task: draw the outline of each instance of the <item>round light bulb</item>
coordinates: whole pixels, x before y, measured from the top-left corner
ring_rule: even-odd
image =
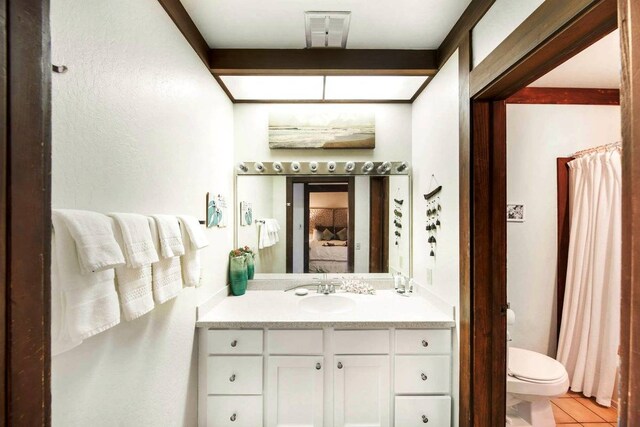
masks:
[[[329,172],[334,172],[336,169],[336,163],[333,161],[329,161],[327,165],[327,168]]]
[[[362,166],[362,170],[364,173],[368,173],[372,171],[374,167],[374,166],[373,162],[369,161],[363,164],[365,165]]]
[[[248,167],[243,163],[245,162],[239,162],[237,166],[237,170],[244,173],[248,172]]]
[[[345,171],[348,173],[353,172],[355,168],[355,162],[351,161],[350,161],[345,164]]]
[[[313,161],[309,163],[309,168],[311,172],[316,172],[318,169],[318,163],[314,161]]]
[[[273,169],[278,173],[283,171],[283,167],[281,163],[282,162],[274,162],[273,165]]]
[[[291,163],[291,167],[292,171],[297,172],[301,171],[300,170],[300,163],[296,161],[295,161]]]
[[[265,168],[262,162],[257,162],[254,164],[254,168],[256,171],[261,173],[265,171]]]

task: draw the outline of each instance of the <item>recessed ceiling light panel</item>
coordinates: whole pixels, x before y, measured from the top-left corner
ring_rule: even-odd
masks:
[[[410,100],[420,87],[427,80],[428,76],[326,76],[325,97],[326,100]]]
[[[346,48],[351,12],[345,11],[335,12],[309,11],[305,13],[306,48]]]
[[[219,76],[236,101],[237,100],[321,100],[323,96],[323,76]]]

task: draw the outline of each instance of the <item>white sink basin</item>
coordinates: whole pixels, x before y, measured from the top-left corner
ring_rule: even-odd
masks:
[[[347,297],[334,295],[318,295],[304,298],[299,303],[301,309],[312,313],[343,313],[351,311],[355,307],[356,303]]]

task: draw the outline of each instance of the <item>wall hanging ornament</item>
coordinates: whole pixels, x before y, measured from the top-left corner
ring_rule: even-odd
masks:
[[[437,233],[441,226],[441,221],[440,216],[442,209],[439,194],[442,190],[442,186],[438,182],[434,174],[432,174],[427,193],[424,196],[426,203],[426,220],[427,242],[430,246],[430,257],[435,257],[437,248]]]
[[[399,247],[400,240],[402,236],[402,217],[403,215],[402,210],[402,206],[405,200],[401,199],[394,198],[394,202],[395,206],[394,211],[394,223],[395,229],[394,233],[395,239],[395,245]]]

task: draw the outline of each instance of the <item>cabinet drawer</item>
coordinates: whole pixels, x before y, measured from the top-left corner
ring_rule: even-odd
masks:
[[[450,361],[449,356],[397,356],[395,360],[395,390],[396,394],[447,394],[450,390]]]
[[[395,425],[399,427],[415,427],[427,425],[439,427],[447,427],[451,425],[451,400],[449,396],[432,396],[426,397],[404,396],[399,396],[395,398]]]
[[[396,354],[450,354],[451,350],[451,329],[433,329],[415,330],[405,329],[396,331]]]
[[[263,400],[262,396],[208,396],[207,401],[207,427],[254,427],[262,425],[263,421]]]
[[[323,330],[269,330],[267,339],[268,345],[268,353],[278,355],[315,355],[323,353]]]
[[[385,354],[389,353],[390,343],[389,334],[389,330],[336,330],[334,333],[334,354]]]
[[[209,330],[207,336],[207,349],[209,354],[262,354],[263,346],[263,330]]]
[[[242,356],[238,357],[228,356],[209,356],[207,363],[207,394],[214,394],[247,395],[257,395],[262,394],[263,362],[262,356]]]

